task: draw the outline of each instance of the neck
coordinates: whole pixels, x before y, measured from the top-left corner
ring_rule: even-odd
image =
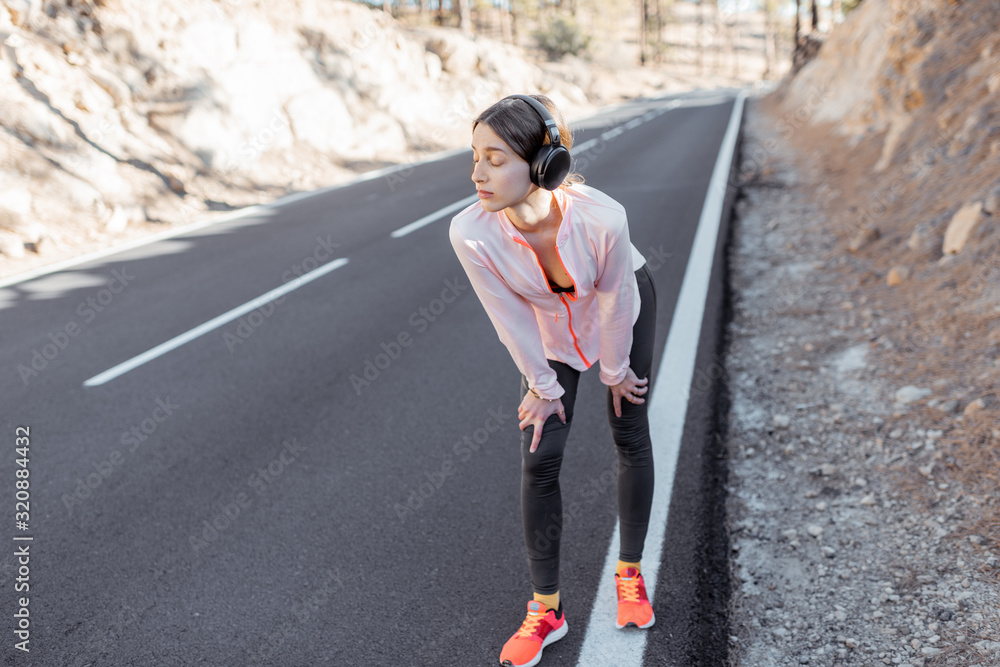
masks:
[[[524,234],[541,233],[558,227],[561,221],[562,215],[555,196],[551,191],[537,187],[518,203],[504,209],[508,218],[515,227]]]

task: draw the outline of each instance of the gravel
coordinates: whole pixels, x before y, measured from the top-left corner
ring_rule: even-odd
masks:
[[[926,387],[890,386],[873,371],[868,336],[855,320],[866,304],[844,301],[849,289],[836,271],[823,270],[838,259],[812,184],[796,169],[775,120],[762,114],[752,102],[747,109],[741,174],[744,199],[737,203],[729,260],[733,310],[726,363],[731,398],[728,446],[730,468],[727,507],[731,540],[733,588],[730,615],[730,666],[737,667],[804,665],[836,667],[884,665],[990,667],[1000,665],[1000,561],[987,541],[976,535],[961,537],[961,522],[973,501],[957,487],[935,480],[940,432],[921,428],[916,418],[899,417],[900,405],[927,396]],[[916,460],[933,501],[926,510],[891,476],[891,465],[900,460]]]

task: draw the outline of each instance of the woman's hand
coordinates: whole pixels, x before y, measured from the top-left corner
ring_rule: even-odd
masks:
[[[645,398],[639,398],[638,395],[645,394],[648,390],[648,386],[638,386],[648,383],[648,377],[639,380],[632,369],[628,367],[626,376],[621,383],[610,387],[613,394],[613,399],[616,417],[621,417],[621,399],[624,398],[637,405],[645,402]]]
[[[553,401],[537,398],[529,391],[522,400],[518,410],[518,416],[520,420],[519,429],[523,431],[530,425],[534,426],[533,437],[530,447],[530,452],[535,452],[541,437],[543,425],[551,414],[558,414],[564,424],[566,420],[564,408],[560,398]]]

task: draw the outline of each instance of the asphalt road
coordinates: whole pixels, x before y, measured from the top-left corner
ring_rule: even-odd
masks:
[[[519,373],[474,294],[447,239],[451,213],[396,239],[391,232],[473,194],[470,151],[335,189],[0,289],[0,387],[7,454],[0,463],[0,487],[7,498],[9,547],[0,564],[5,665],[491,665],[520,622],[531,592],[520,519]],[[577,161],[588,182],[621,202],[628,212],[631,238],[652,268],[658,295],[656,370],[671,322],[710,176],[733,105],[732,93],[701,93],[626,129],[624,122],[670,103],[672,98],[637,102],[576,126],[576,145],[595,139]],[[723,467],[718,458],[715,384],[693,390],[673,493],[644,665],[720,665],[725,654],[726,544],[721,522]],[[578,506],[562,537],[561,591],[571,633],[546,650],[541,665],[574,665],[617,514],[614,477],[616,455],[604,409],[604,388],[595,370],[581,376],[574,427],[560,477],[564,507]],[[98,386],[83,382],[340,257],[347,263]],[[724,220],[697,361],[704,375],[716,362],[723,318]],[[29,525],[23,532],[14,525],[17,426],[28,426]],[[28,597],[30,653],[15,649],[19,597]],[[19,575],[31,590],[14,592]]]

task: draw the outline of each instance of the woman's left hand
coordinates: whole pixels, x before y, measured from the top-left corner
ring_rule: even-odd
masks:
[[[639,386],[648,383],[648,378],[638,379],[633,370],[629,366],[626,376],[621,383],[610,387],[613,394],[613,399],[616,417],[621,417],[621,399],[624,398],[637,405],[645,402],[645,399],[638,397],[648,391],[648,386]]]

